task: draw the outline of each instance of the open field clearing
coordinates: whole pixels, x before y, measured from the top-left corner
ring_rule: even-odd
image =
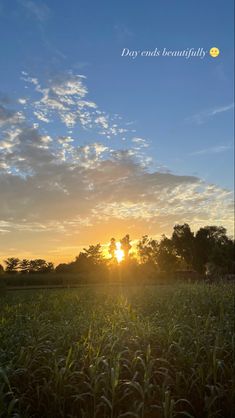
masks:
[[[173,286],[119,287],[86,287],[68,290],[37,290],[13,292],[0,296],[0,417],[75,418],[108,418],[127,417],[156,418],[190,417],[201,418],[232,417],[234,410],[233,330],[234,326],[234,287],[230,284],[182,284]]]

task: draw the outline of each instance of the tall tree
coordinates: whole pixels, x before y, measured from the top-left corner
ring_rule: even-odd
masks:
[[[130,243],[130,238],[129,234],[126,235],[120,240],[121,246],[122,251],[123,249],[124,255],[124,259],[127,260],[128,260],[129,256],[129,252],[132,247]]]
[[[159,245],[157,257],[157,262],[160,269],[161,270],[167,272],[171,272],[175,270],[176,270],[178,263],[178,259],[172,240],[163,235]]]
[[[115,257],[115,252],[117,248],[116,243],[116,242],[115,238],[111,238],[109,246],[109,254],[111,255],[111,259],[113,260],[117,259]]]
[[[206,226],[198,230],[195,237],[195,256],[194,263],[196,270],[201,273],[205,273],[206,269],[206,263],[213,262],[218,264],[222,263],[219,260],[221,255],[224,251],[225,248],[230,246],[229,241],[230,241],[226,234],[226,228],[219,226]]]
[[[172,236],[172,241],[176,251],[177,255],[181,257],[189,267],[192,267],[194,258],[195,256],[195,240],[194,235],[190,228],[190,226],[186,223],[182,225],[178,224],[174,226],[174,228]]]

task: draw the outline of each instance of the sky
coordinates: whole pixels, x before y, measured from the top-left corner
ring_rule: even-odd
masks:
[[[164,233],[169,236],[175,223],[189,223],[194,231],[205,225],[223,225],[233,235],[233,146],[234,129],[233,122],[234,103],[233,88],[233,1],[211,0],[148,1],[72,0],[68,2],[52,0],[0,0],[0,263],[7,257],[42,258],[55,262],[72,260],[82,248],[99,242],[105,245],[112,236],[119,239],[128,232],[134,241],[145,234],[158,238]],[[216,47],[221,51],[217,57],[211,57],[209,53],[211,47]]]

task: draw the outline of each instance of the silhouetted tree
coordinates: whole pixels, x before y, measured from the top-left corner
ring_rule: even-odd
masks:
[[[159,247],[159,245],[157,241],[152,239],[147,236],[149,235],[144,235],[140,241],[138,242],[137,247],[138,255],[142,264],[151,263],[153,264],[157,264],[157,259]]]
[[[4,269],[2,265],[0,263],[0,274],[3,274],[4,273]]]
[[[53,263],[49,262],[44,261],[46,260],[40,259],[36,259],[34,260],[30,260],[29,265],[29,272],[32,273],[42,273],[51,272],[54,268]]]
[[[121,246],[122,251],[123,250],[124,254],[124,258],[127,262],[129,256],[129,252],[132,247],[130,243],[130,239],[129,234],[126,235],[120,240]]]
[[[61,273],[66,273],[71,272],[72,268],[72,266],[71,268],[72,263],[62,263],[58,265],[55,269],[56,272]]]
[[[224,252],[226,252],[226,248],[232,247],[231,243],[229,239],[226,234],[226,229],[221,226],[206,226],[198,230],[195,237],[195,251],[194,266],[197,271],[201,273],[205,273],[206,269],[206,264],[212,262],[219,265],[221,263],[221,259],[224,258]]]
[[[94,281],[96,282],[100,280],[104,279],[107,272],[107,268],[106,261],[103,256],[101,245],[97,244],[98,245],[90,245],[88,249],[84,248],[83,250],[76,259],[71,265],[72,271],[82,274],[83,280]]]
[[[167,272],[171,272],[175,270],[176,270],[178,264],[178,260],[174,246],[172,240],[163,235],[163,236],[160,242],[157,255],[157,262],[160,269],[161,270]]]
[[[174,228],[172,236],[172,241],[177,254],[179,256],[185,261],[188,266],[192,267],[194,258],[195,258],[195,240],[194,235],[190,228],[188,224],[184,223],[186,224],[180,225],[175,225]]]
[[[98,245],[90,245],[88,249],[84,248],[83,249],[83,253],[82,251],[79,255],[79,257],[83,257],[93,263],[94,265],[102,263],[104,260],[104,258],[102,252],[102,248],[100,244],[96,244]]]
[[[72,270],[82,270],[80,271],[89,270],[95,266],[100,265],[104,262],[104,258],[102,253],[102,249],[100,244],[96,244],[98,245],[90,245],[87,249],[83,247],[83,251],[79,253],[79,254],[76,258],[75,262],[71,263],[71,266]]]
[[[18,269],[20,261],[19,258],[11,257],[4,260],[4,261],[6,265],[6,272],[9,273],[16,273]]]
[[[28,273],[30,270],[30,260],[24,259],[22,260],[21,260],[19,264],[19,268],[21,273]]]
[[[114,260],[116,260],[115,253],[116,249],[117,249],[116,245],[116,241],[115,238],[111,238],[109,248],[109,254],[111,255],[111,259]]]

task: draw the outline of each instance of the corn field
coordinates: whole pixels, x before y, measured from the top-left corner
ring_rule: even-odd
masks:
[[[193,417],[198,418],[228,418],[233,416],[234,409],[233,328],[234,305],[233,288],[232,284],[219,284],[209,285],[196,283],[170,286],[131,286],[126,288],[97,286],[76,289],[8,292],[0,297],[0,417],[34,418],[120,418],[124,417],[157,418]]]

